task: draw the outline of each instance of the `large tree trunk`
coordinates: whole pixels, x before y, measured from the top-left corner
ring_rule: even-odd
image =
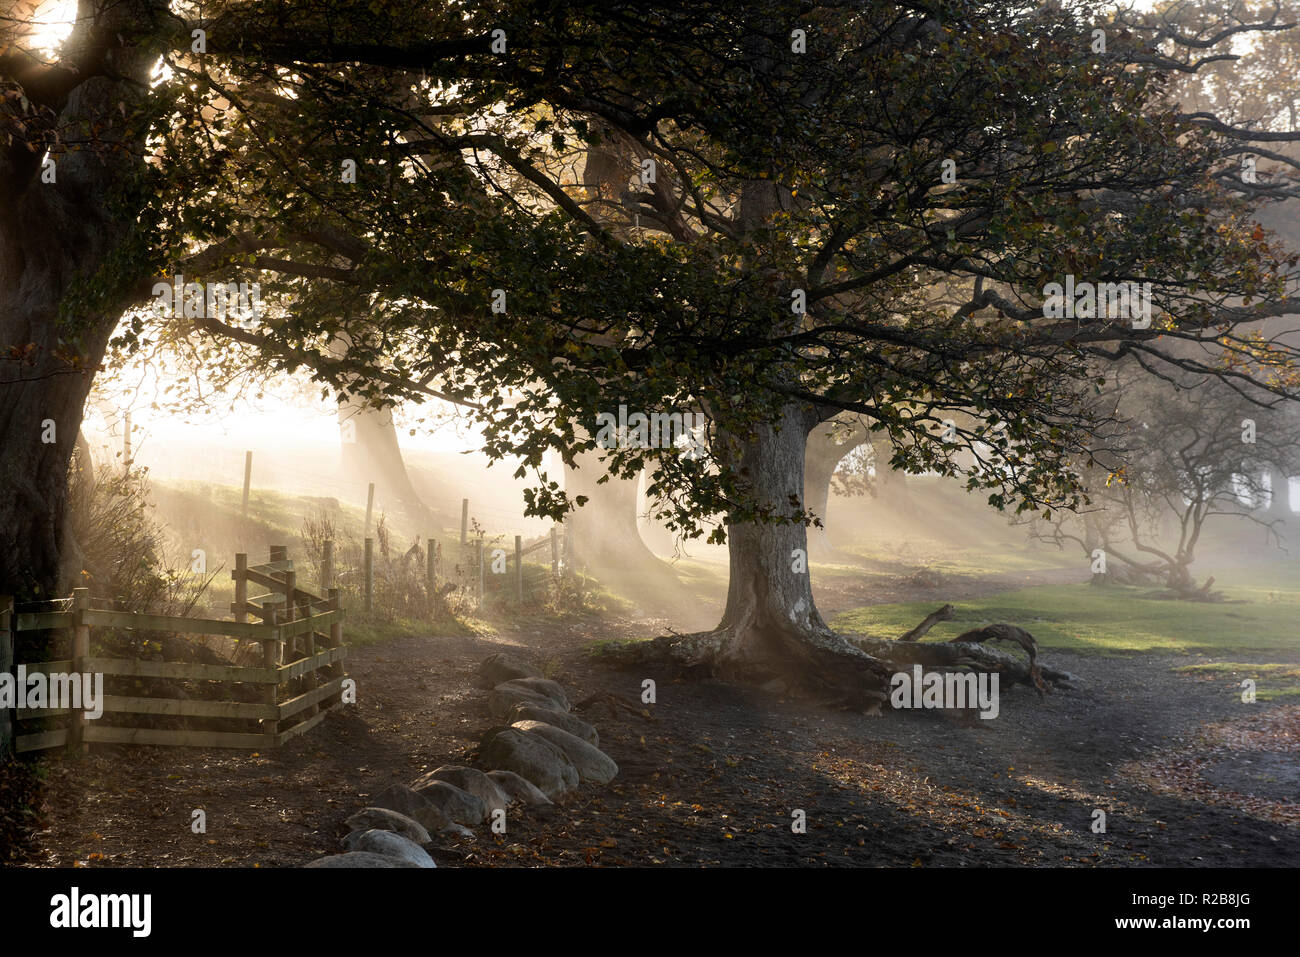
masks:
[[[877,436],[872,440],[875,475],[875,496],[878,502],[887,507],[892,514],[914,512],[915,504],[910,493],[907,473],[893,469],[889,463],[893,452],[888,439],[882,436]]]
[[[814,605],[807,563],[807,529],[801,522],[774,524],[747,523],[727,525],[730,577],[726,607],[719,630],[731,633],[723,656],[737,663],[782,659],[786,639],[829,631]],[[766,505],[786,514],[790,509],[789,496],[802,494],[806,439],[816,420],[812,412],[793,405],[785,410],[779,427],[761,426],[749,440],[729,436],[723,445],[734,445],[730,464],[747,478],[759,507]]]
[[[809,545],[812,555],[830,556],[835,550],[828,528],[828,510],[832,480],[838,466],[844,457],[867,441],[870,435],[860,422],[852,423],[852,431],[845,432],[844,425],[827,422],[813,428],[806,444],[803,507],[821,520],[821,525],[812,527],[809,533]]]
[[[125,142],[125,115],[139,108],[150,68],[162,49],[141,38],[147,24],[167,8],[161,0],[123,0],[97,13],[82,2],[71,44],[109,43],[106,75],[40,76],[41,67],[18,77],[35,105],[58,113],[60,129],[96,129],[102,147],[56,154],[56,182],[41,182],[41,151],[31,152],[19,141],[0,146],[0,441],[6,453],[0,457],[0,591],[26,599],[54,597],[58,586],[69,463],[76,444],[87,393],[119,316],[132,297],[121,282],[110,287],[122,290],[121,302],[98,312],[80,309],[75,320],[59,321],[59,307],[75,280],[95,273],[110,253],[123,247],[136,219],[118,188],[134,171],[140,144]],[[94,55],[88,55],[85,73],[91,72]]]
[[[398,505],[413,518],[424,518],[429,511],[411,481],[404,462],[391,411],[351,402],[339,404],[338,417],[342,439],[341,448],[341,463],[344,473],[360,483],[375,482],[377,501]]]
[[[0,592],[14,594],[22,600],[48,599],[57,596],[69,465],[79,432],[82,408],[90,385],[90,375],[71,372],[64,361],[49,355],[58,345],[53,321],[37,311],[13,309],[12,289],[7,290],[6,278],[0,272],[0,344],[35,343],[40,355],[31,366],[10,362],[0,377],[0,439],[6,450],[0,461]],[[92,331],[83,341],[82,357],[92,369],[101,360],[112,325],[105,321],[107,327]]]
[[[1290,521],[1293,517],[1290,496],[1290,481],[1288,476],[1284,475],[1276,468],[1271,468],[1269,473],[1270,485],[1270,493],[1267,513],[1270,520],[1280,519],[1284,521]]]
[[[1026,631],[1002,623],[964,634],[949,644],[917,641],[935,622],[951,620],[953,610],[946,606],[897,640],[856,635],[856,643],[830,629],[816,608],[808,569],[806,527],[798,522],[768,523],[729,522],[730,577],[726,607],[720,624],[710,632],[670,635],[611,651],[610,656],[629,664],[666,660],[730,679],[771,682],[782,688],[798,687],[859,710],[878,713],[894,673],[917,662],[943,670],[999,671],[1008,681],[1030,684],[1042,694],[1053,685],[1067,685],[1077,678],[1035,662],[1036,646]],[[760,426],[750,438],[724,436],[714,450],[747,480],[758,504],[789,516],[791,497],[803,488],[806,439],[819,417],[806,407],[787,405],[777,426]],[[1007,640],[1018,636],[1029,650],[1028,663],[982,645],[988,639]]]
[[[850,686],[860,701],[879,700],[887,675],[883,665],[831,630],[822,619],[813,598],[807,559],[807,527],[799,522],[763,523],[731,522],[728,526],[730,576],[726,606],[720,625],[708,636],[693,636],[692,657],[708,663],[719,674],[751,680],[775,679],[818,689]],[[777,514],[790,514],[790,500],[803,492],[807,436],[820,417],[805,405],[787,405],[778,424],[760,426],[751,437],[724,437],[718,450],[750,485],[758,505],[771,507]]]
[[[585,453],[576,458],[577,468],[565,466],[565,490],[570,497],[586,496],[588,501],[569,515],[566,528],[573,563],[585,567],[599,579],[603,572],[625,566],[667,569],[666,565],[644,544],[638,527],[639,479],[624,479],[613,477],[603,484],[598,481],[607,473],[597,453]]]
[[[363,484],[374,483],[378,503],[397,505],[412,518],[424,523],[429,517],[429,510],[410,480],[401,451],[391,408],[377,408],[361,399],[353,397],[339,402],[337,415],[340,428],[341,469],[349,479]],[[330,342],[329,351],[332,356],[341,358],[347,355],[351,342],[347,335],[338,335]]]
[[[638,530],[641,539],[655,555],[677,555],[679,543],[675,535],[665,525],[651,517],[656,505],[646,493],[645,488],[649,485],[650,478],[647,472],[643,471],[640,477],[641,490],[638,497],[637,516]]]

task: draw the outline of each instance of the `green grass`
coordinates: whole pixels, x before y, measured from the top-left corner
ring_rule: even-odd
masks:
[[[1243,602],[1207,603],[1171,601],[1144,598],[1152,589],[1127,587],[1096,588],[1087,584],[1033,587],[956,603],[956,619],[933,628],[929,637],[945,641],[968,629],[992,622],[1009,622],[1030,631],[1042,646],[1100,655],[1219,653],[1228,650],[1295,653],[1300,647],[1300,563],[1287,562],[1219,575],[1217,584],[1228,598]],[[831,626],[848,633],[864,633],[879,637],[898,637],[941,603],[928,601],[863,607],[837,615]]]
[[[968,548],[948,546],[938,542],[915,541],[904,543],[861,542],[840,547],[839,551],[871,563],[900,565],[911,571],[930,570],[946,577],[965,577],[978,578],[1001,574],[1030,573],[1081,564],[1072,553],[1039,544],[998,541],[996,548]],[[852,564],[840,565],[814,561],[818,574],[860,574],[860,567]]]
[[[1230,679],[1233,685],[1240,686],[1241,679],[1250,678],[1256,682],[1256,700],[1261,701],[1270,701],[1282,698],[1300,696],[1300,666],[1292,664],[1227,662],[1214,662],[1185,666],[1173,669],[1177,672],[1203,677],[1207,680]]]

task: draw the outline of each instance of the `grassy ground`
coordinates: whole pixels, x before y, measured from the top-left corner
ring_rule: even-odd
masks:
[[[247,521],[241,520],[241,488],[189,481],[151,482],[151,497],[171,550],[186,557],[192,547],[203,547],[208,553],[209,570],[217,571],[200,604],[216,617],[225,617],[234,595],[230,573],[236,551],[248,551],[251,562],[265,561],[268,543],[285,544],[299,565],[300,585],[311,589],[318,575],[304,538],[304,516],[333,523],[336,543],[336,571],[360,563],[360,543],[364,535],[364,509],[334,499],[256,489],[250,497]],[[507,583],[487,573],[485,604],[480,611],[461,596],[454,597],[455,617],[444,615],[432,623],[409,608],[383,605],[384,591],[378,580],[384,571],[376,548],[376,609],[370,616],[362,610],[358,583],[341,582],[348,613],[346,631],[349,644],[357,646],[427,634],[432,628],[440,633],[491,635],[501,627],[528,627],[540,620],[553,621],[572,614],[625,613],[628,603],[588,577],[566,580],[563,593],[554,591],[548,551],[533,553],[524,562],[528,602],[520,609],[513,599],[513,570]],[[443,573],[459,582],[458,566],[469,568],[474,551],[460,551],[458,529],[443,528],[430,531],[443,545]],[[384,521],[398,556],[416,539],[415,529],[402,525],[406,518],[375,513],[375,522]],[[488,546],[509,549],[510,529],[484,529]],[[413,574],[422,581],[422,564]],[[469,572],[467,581],[478,577]]]
[[[1132,587],[1096,587],[1086,584],[1031,587],[958,603],[955,620],[935,626],[930,636],[945,641],[965,630],[1000,620],[1029,629],[1044,648],[1058,648],[1086,654],[1121,655],[1148,653],[1181,654],[1218,654],[1241,651],[1294,654],[1300,646],[1295,624],[1300,611],[1300,562],[1287,561],[1230,571],[1218,576],[1217,585],[1228,600],[1221,603],[1180,602],[1147,598],[1152,589]],[[933,601],[861,607],[839,614],[830,624],[841,631],[893,637],[906,631],[936,607]]]
[[[1205,680],[1221,683],[1220,679],[1231,679],[1230,684],[1239,685],[1241,680],[1248,678],[1256,682],[1256,699],[1264,702],[1300,696],[1300,667],[1293,664],[1233,662],[1212,662],[1186,666],[1173,669],[1177,673],[1188,674]]]

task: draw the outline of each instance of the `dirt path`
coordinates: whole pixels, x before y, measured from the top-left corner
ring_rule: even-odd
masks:
[[[292,866],[335,849],[341,821],[384,787],[461,758],[492,720],[469,676],[481,658],[498,649],[524,653],[565,684],[574,700],[605,690],[636,700],[646,676],[659,685],[651,717],[588,713],[622,773],[609,787],[585,789],[549,813],[514,816],[505,837],[487,836],[447,849],[442,861],[469,865],[653,864],[958,866],[976,864],[1280,866],[1300,861],[1300,828],[1147,786],[1134,771],[1193,739],[1207,721],[1267,719],[1295,728],[1289,746],[1300,740],[1300,709],[1241,704],[1230,680],[1208,682],[1173,673],[1170,657],[1106,659],[1051,653],[1051,662],[1087,677],[1085,688],[1040,699],[1024,688],[1004,693],[999,719],[963,724],[935,712],[893,712],[879,718],[832,712],[757,689],[612,671],[583,655],[591,640],[653,634],[661,622],[595,621],[534,630],[506,638],[438,637],[399,640],[355,651],[350,668],[358,682],[359,704],[281,750],[251,757],[243,751],[107,747],[79,760],[51,759],[42,864],[90,866]],[[207,813],[207,834],[191,833],[191,811]],[[1091,832],[1095,808],[1107,812],[1106,834]],[[807,834],[791,833],[794,811],[806,812]],[[1292,750],[1276,759],[1295,767]]]

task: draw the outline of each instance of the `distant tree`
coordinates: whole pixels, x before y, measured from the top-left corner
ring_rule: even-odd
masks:
[[[1133,427],[1125,434],[1124,445],[1100,454],[1083,472],[1089,476],[1088,504],[1076,513],[1057,511],[1047,519],[1026,520],[1037,536],[1061,545],[1076,544],[1094,567],[1094,582],[1162,582],[1172,593],[1185,598],[1208,598],[1212,578],[1198,586],[1190,570],[1208,525],[1230,517],[1262,526],[1277,545],[1282,523],[1266,512],[1270,473],[1300,471],[1300,428],[1288,409],[1257,404],[1214,377],[1178,376],[1173,383],[1136,376],[1129,369],[1103,398],[1115,400],[1121,419]]]

